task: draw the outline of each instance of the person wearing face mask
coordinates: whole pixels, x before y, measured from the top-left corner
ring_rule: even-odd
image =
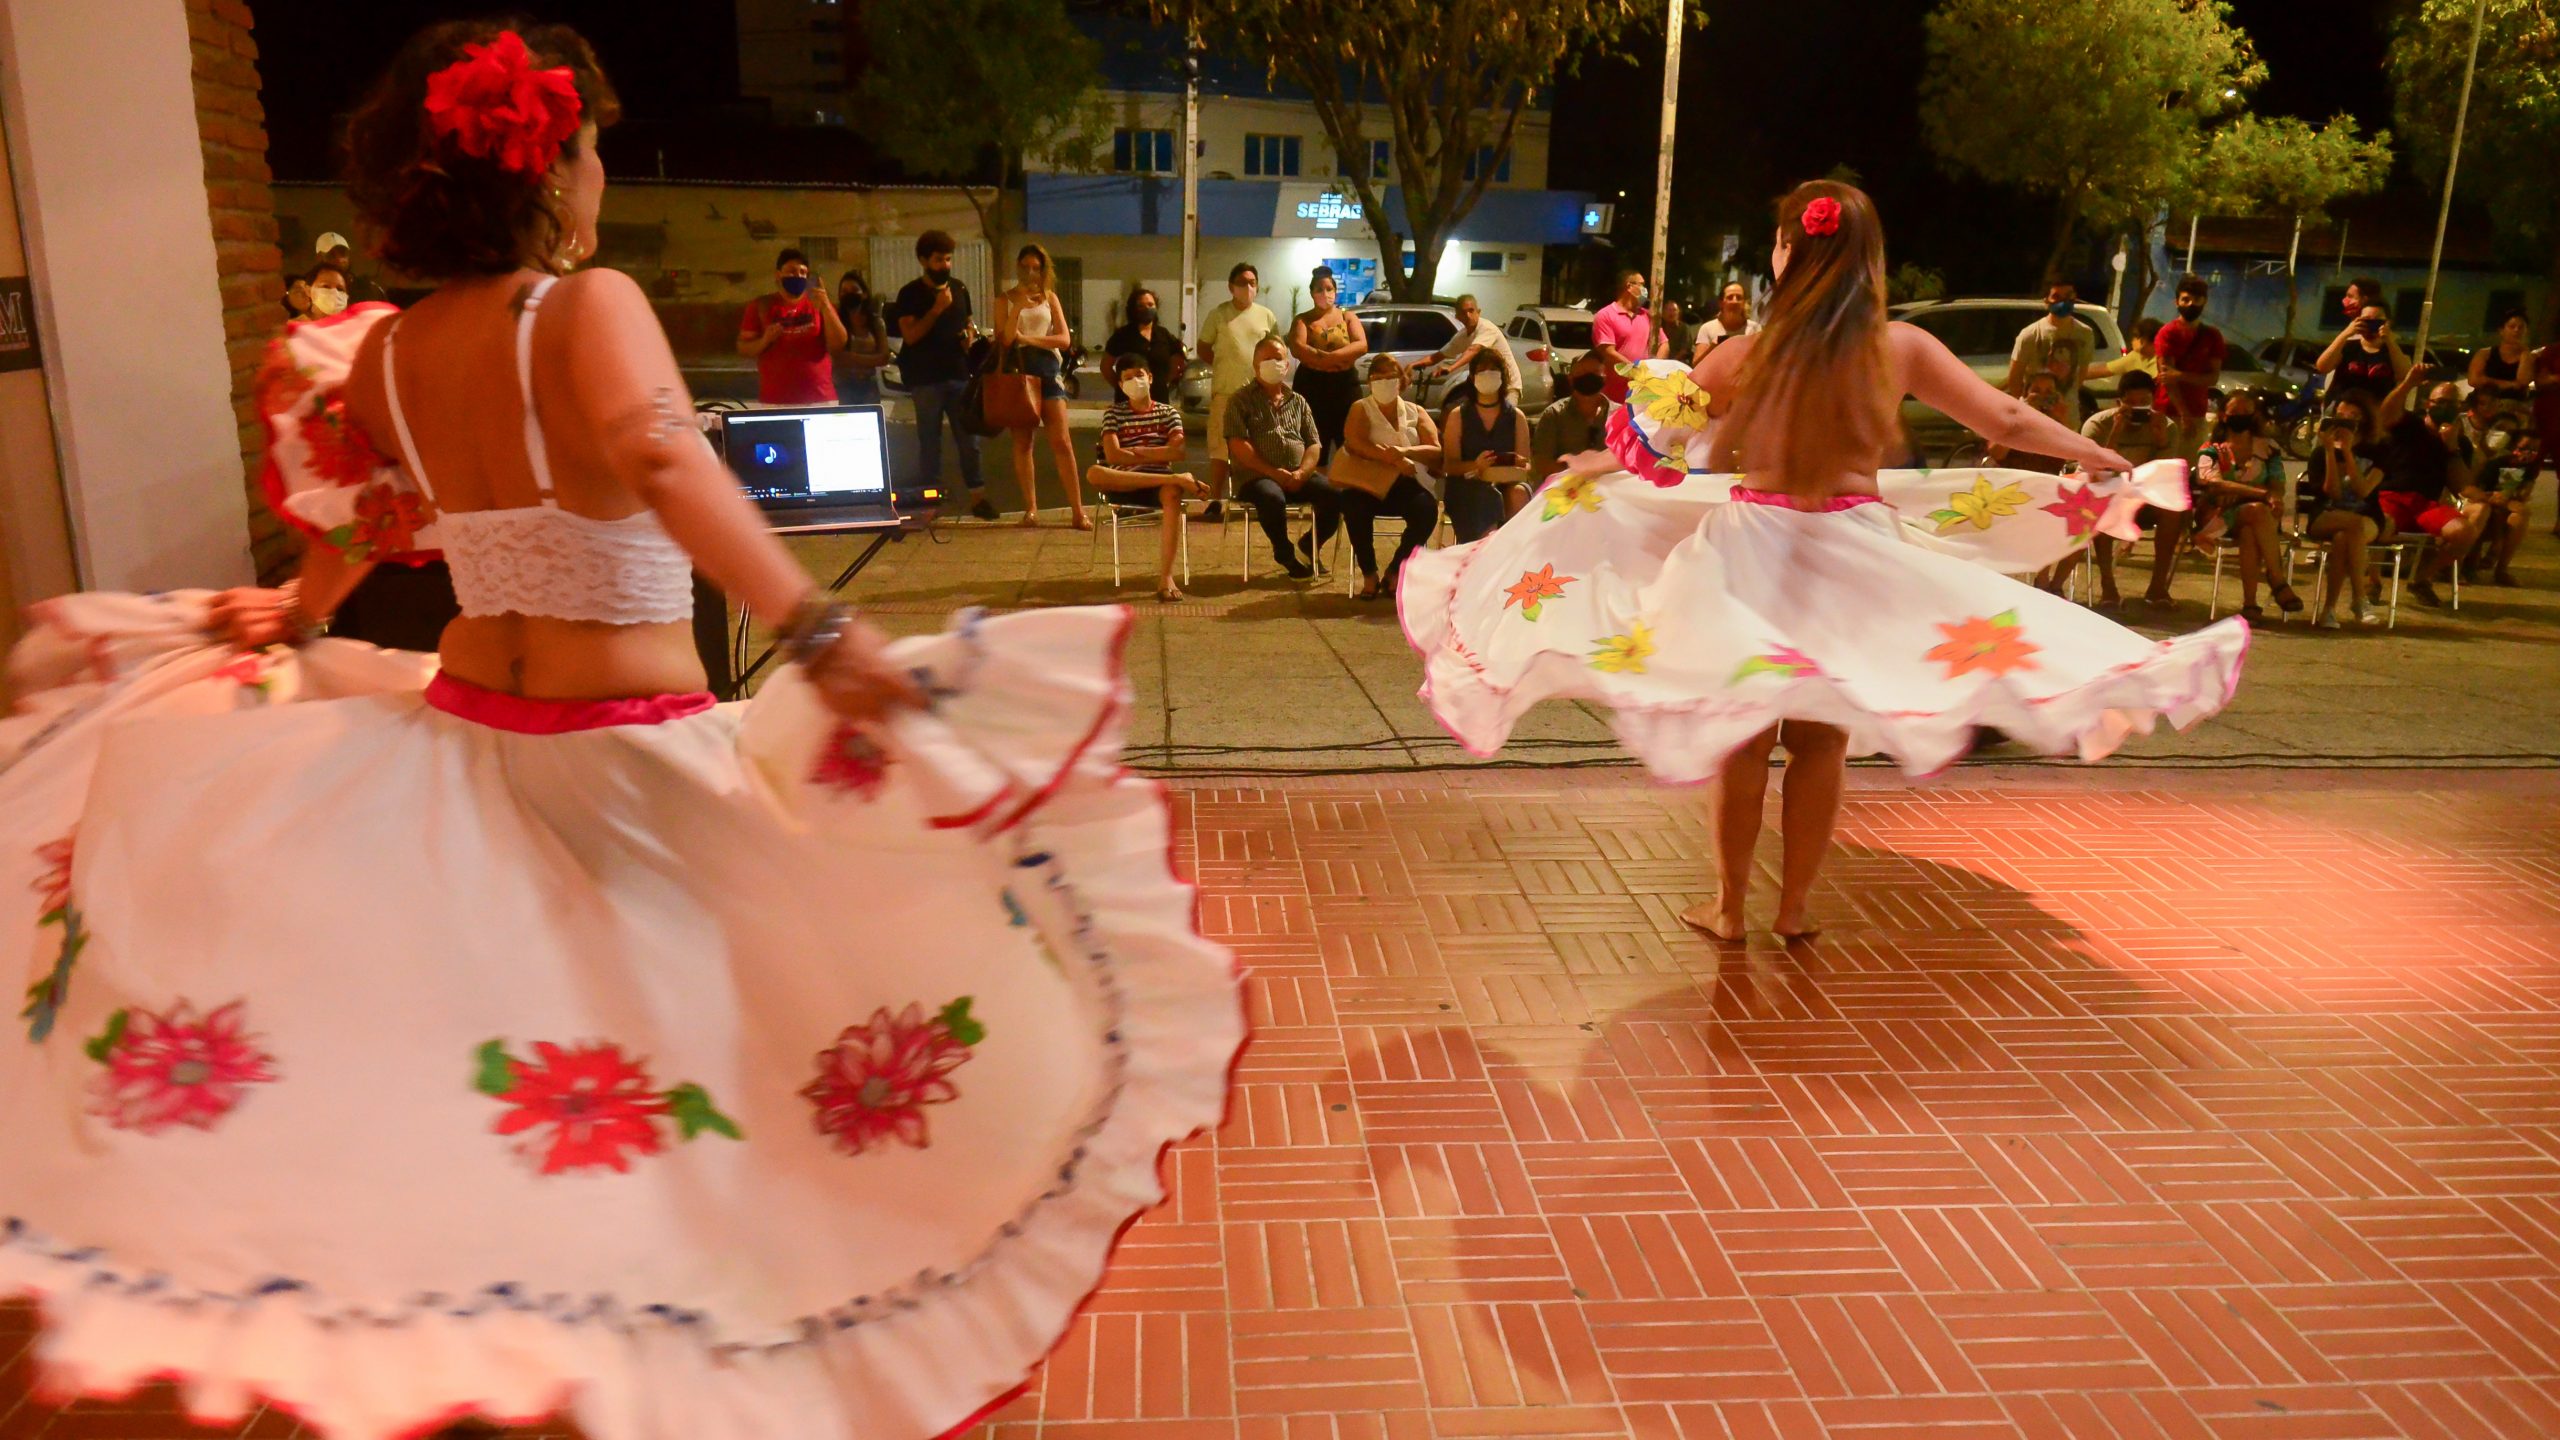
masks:
[[[2173,457],[2192,461],[2203,442],[2209,422],[2212,396],[2228,356],[2228,344],[2219,330],[2202,319],[2211,288],[2203,278],[2192,274],[2181,277],[2176,290],[2177,318],[2164,325],[2154,345],[2160,364],[2161,408],[2173,427]]]
[[[2064,423],[2067,411],[2059,356],[2054,368],[2029,376],[2020,397],[2036,412],[2059,423]],[[1985,446],[1987,462],[1993,466],[2047,474],[2061,474],[2068,463],[2058,455],[2018,449],[1993,441]]]
[[[831,357],[846,348],[849,336],[830,296],[813,284],[806,254],[788,246],[778,253],[775,268],[776,290],[750,303],[743,312],[736,347],[739,354],[758,361],[758,402],[769,405],[811,405],[837,402]]]
[[[2372,396],[2389,393],[2410,365],[2383,306],[2384,292],[2378,280],[2360,277],[2349,283],[2342,303],[2346,325],[2314,362],[2315,372],[2328,377],[2325,394],[2332,399],[2356,390]]]
[[[1124,353],[1110,362],[1117,394],[1101,421],[1100,462],[1086,470],[1086,479],[1108,504],[1125,509],[1154,508],[1162,512],[1158,598],[1163,603],[1177,603],[1185,597],[1174,581],[1185,521],[1181,502],[1202,492],[1199,482],[1175,468],[1186,458],[1187,439],[1178,408],[1155,398],[1148,364],[1143,356]]]
[[[2463,403],[2458,387],[2450,381],[2429,385],[2423,413],[2410,412],[2410,397],[2432,378],[2434,367],[2419,363],[2383,401],[2377,416],[2381,437],[2371,451],[2383,477],[2374,497],[2389,534],[2422,532],[2435,540],[2422,571],[2409,587],[2413,597],[2432,608],[2443,603],[2434,583],[2470,551],[2486,521],[2486,506],[2469,500],[2478,455],[2463,430]]]
[[[344,269],[323,261],[306,276],[296,279],[288,289],[285,302],[288,318],[306,320],[327,318],[343,312],[349,304],[349,283]]]
[[[1340,524],[1339,493],[1317,469],[1326,455],[1315,419],[1305,399],[1287,387],[1286,344],[1276,335],[1266,335],[1252,351],[1252,382],[1227,400],[1219,427],[1230,463],[1249,477],[1236,489],[1236,498],[1252,507],[1283,571],[1300,580],[1316,576],[1315,557]],[[1309,505],[1316,514],[1316,528],[1293,548],[1285,527],[1288,506]]]
[[[1748,289],[1740,280],[1727,282],[1721,289],[1717,313],[1698,328],[1690,355],[1690,364],[1701,363],[1714,348],[1726,340],[1757,332],[1759,324],[1751,315]]]
[[[1199,342],[1199,359],[1213,366],[1213,382],[1208,404],[1208,439],[1211,497],[1202,518],[1221,519],[1224,500],[1229,493],[1229,459],[1231,434],[1224,425],[1236,397],[1252,387],[1256,378],[1256,357],[1262,342],[1283,333],[1277,316],[1258,302],[1258,271],[1250,263],[1239,263],[1230,270],[1228,300],[1213,308],[1202,321]]]
[[[836,310],[847,334],[847,343],[837,360],[841,371],[836,385],[842,401],[856,404],[880,404],[879,373],[890,361],[886,330],[866,279],[860,271],[848,270],[840,279],[836,297]]]
[[[1655,325],[1647,308],[1648,289],[1644,273],[1630,269],[1619,274],[1616,298],[1593,314],[1592,351],[1599,355],[1604,368],[1606,394],[1613,402],[1625,402],[1630,384],[1627,373],[1640,360],[1665,357],[1668,343]]]
[[[2274,570],[2282,549],[2278,515],[2288,486],[2282,456],[2275,445],[2260,396],[2249,391],[2227,398],[2215,440],[2200,454],[2193,485],[2197,500],[2196,530],[2200,545],[2210,546],[2224,536],[2235,547],[2241,597],[2240,615],[2255,625],[2265,618],[2257,597],[2264,582],[2280,609],[2290,615],[2305,608],[2299,596]]]
[[[1469,373],[1478,356],[1489,354],[1498,358],[1509,385],[1515,393],[1520,386],[1518,361],[1501,329],[1485,319],[1477,296],[1467,294],[1459,296],[1455,304],[1457,327],[1455,334],[1435,355],[1427,368],[1415,376],[1417,390],[1444,377]],[[1444,394],[1440,402],[1443,411],[1466,398],[1463,389]]]
[[[1607,424],[1615,407],[1606,396],[1604,367],[1596,355],[1587,351],[1576,359],[1568,373],[1567,394],[1545,407],[1531,424],[1531,484],[1540,486],[1559,472],[1568,457],[1605,448]]]
[[[1392,355],[1380,354],[1369,359],[1364,397],[1352,407],[1345,425],[1345,448],[1333,464],[1330,477],[1340,491],[1344,522],[1364,583],[1356,598],[1369,602],[1392,597],[1406,560],[1429,540],[1438,523],[1437,472],[1443,453],[1438,428],[1424,407],[1404,397],[1406,370]],[[1381,580],[1375,553],[1374,523],[1382,514],[1400,517],[1405,522],[1401,538]]]
[[[1298,364],[1292,387],[1309,401],[1328,453],[1340,453],[1345,419],[1362,392],[1357,367],[1370,348],[1367,334],[1358,316],[1337,304],[1338,286],[1330,267],[1318,266],[1308,285],[1313,308],[1295,317],[1289,330],[1288,345]]]
[[[1441,434],[1446,481],[1445,502],[1459,543],[1477,541],[1501,526],[1525,502],[1531,440],[1528,423],[1514,402],[1514,393],[1496,359],[1481,354],[1468,375],[1468,388],[1442,417]]]
[[[2169,453],[2172,435],[2156,404],[2157,383],[2149,373],[2132,369],[2121,376],[2116,405],[2097,412],[2080,426],[2080,434],[2139,466]],[[2112,536],[2097,534],[2089,550],[2067,556],[2039,583],[2058,594],[2086,555],[2095,557],[2100,592],[2098,608],[2113,611],[2122,605],[2114,564],[2117,542]],[[2146,529],[2168,526],[2158,541],[2163,553],[2175,553],[2184,533],[2187,515],[2146,505],[2138,512],[2137,523]]]
[[[913,249],[922,274],[902,287],[887,316],[896,324],[902,345],[896,363],[916,410],[920,474],[930,480],[940,479],[942,431],[946,418],[957,447],[958,466],[973,518],[992,523],[1000,517],[984,494],[978,436],[961,423],[957,409],[969,382],[969,347],[974,336],[972,300],[967,285],[952,272],[957,243],[947,231],[927,230],[917,240]]]
[[[1152,398],[1159,403],[1174,404],[1176,388],[1187,368],[1186,350],[1173,326],[1163,320],[1158,295],[1151,289],[1141,288],[1131,293],[1124,310],[1124,323],[1111,333],[1104,348],[1106,356],[1115,358],[1135,355],[1142,358],[1152,387]]]
[[[2013,342],[2010,371],[2003,388],[2022,396],[2035,376],[2051,374],[2056,377],[2059,406],[2053,413],[2056,419],[2075,428],[2080,422],[2077,383],[2062,383],[2064,377],[2079,378],[2089,367],[2097,345],[2096,331],[2077,317],[2077,290],[2071,282],[2055,279],[2046,289],[2046,314],[2023,328]]]

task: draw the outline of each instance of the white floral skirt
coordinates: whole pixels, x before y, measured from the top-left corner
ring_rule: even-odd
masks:
[[[564,1411],[595,1440],[913,1440],[950,1431],[1021,1384],[1096,1285],[1119,1230],[1159,1197],[1162,1148],[1218,1119],[1244,1024],[1230,956],[1197,937],[1158,791],[1118,771],[1121,611],[1059,610],[979,622],[898,646],[938,703],[874,736],[839,728],[789,670],[745,706],[681,699],[560,708],[427,683],[431,662],[338,642],[244,658],[169,639],[140,659],[42,634],[19,669],[62,672],[0,739],[0,972],[23,975],[24,1013],[0,1042],[0,1289],[40,1300],[42,1392],[107,1397],[174,1375],[193,1413],[220,1422],[264,1401],[335,1437],[392,1437],[469,1414],[516,1421]]]
[[[2061,598],[2008,578],[2068,555],[2142,504],[2145,488],[2184,507],[2183,477],[2158,472],[2104,493],[2071,479],[2011,471],[1890,472],[1878,478],[1884,501],[1859,497],[1813,513],[1721,478],[1657,468],[1650,479],[1585,456],[1499,531],[1474,545],[1419,553],[1408,563],[1398,595],[1407,637],[1425,661],[1424,701],[1470,753],[1498,751],[1523,713],[1545,699],[1583,700],[1610,707],[1615,734],[1659,779],[1688,783],[1713,778],[1729,755],[1781,720],[1817,721],[1847,730],[1853,754],[1888,754],[1912,775],[1932,775],[1960,758],[1982,726],[2042,752],[2097,760],[2162,716],[2183,728],[2220,709],[2234,689],[2250,632],[2237,618],[2173,640],[2154,641]],[[1623,457],[1628,425],[1611,437]]]

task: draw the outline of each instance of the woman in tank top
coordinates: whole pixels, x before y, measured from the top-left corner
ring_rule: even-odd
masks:
[[[1526,497],[1526,465],[1531,446],[1529,423],[1517,405],[1498,354],[1481,351],[1470,364],[1467,387],[1442,418],[1445,487],[1444,504],[1460,544],[1484,538],[1519,510]]]
[[[2485,390],[2495,398],[2502,410],[2524,411],[2529,404],[2536,376],[2536,364],[2524,311],[2515,308],[2502,317],[2495,341],[2474,353],[2469,368],[2469,382],[2475,391]]]
[[[1054,264],[1045,248],[1035,243],[1023,245],[1017,256],[1018,285],[1000,293],[995,311],[998,350],[1015,355],[1039,384],[1039,424],[1012,430],[1013,470],[1024,500],[1023,527],[1037,526],[1038,514],[1035,435],[1045,430],[1074,530],[1090,530],[1066,408],[1061,359],[1073,342],[1054,284]]]
[[[1293,319],[1288,343],[1298,365],[1292,388],[1308,401],[1328,458],[1341,453],[1346,416],[1361,394],[1358,367],[1370,344],[1359,318],[1336,303],[1339,284],[1328,266],[1314,270],[1309,289],[1312,308]]]

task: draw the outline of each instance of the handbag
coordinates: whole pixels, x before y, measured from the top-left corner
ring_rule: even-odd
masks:
[[[981,413],[991,435],[997,430],[1033,429],[1042,421],[1039,378],[1026,372],[1023,365],[1023,347],[1015,346],[1007,350],[991,374],[983,371],[975,383],[982,385]]]
[[[1346,487],[1383,499],[1402,472],[1392,465],[1360,454],[1346,445],[1327,467],[1330,478],[1337,487]],[[1373,400],[1365,398],[1358,403],[1398,432],[1398,440],[1405,439],[1395,421],[1386,421],[1383,413]]]

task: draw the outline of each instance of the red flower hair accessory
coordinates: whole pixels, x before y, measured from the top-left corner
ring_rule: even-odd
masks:
[[[429,77],[425,106],[431,130],[439,137],[450,138],[463,154],[495,160],[503,169],[538,176],[551,168],[563,144],[577,132],[582,104],[569,68],[536,69],[521,35],[507,30],[490,42],[464,45],[464,57]]]
[[[1836,234],[1841,226],[1842,207],[1836,199],[1824,195],[1809,202],[1802,213],[1801,224],[1807,235],[1822,236]]]

